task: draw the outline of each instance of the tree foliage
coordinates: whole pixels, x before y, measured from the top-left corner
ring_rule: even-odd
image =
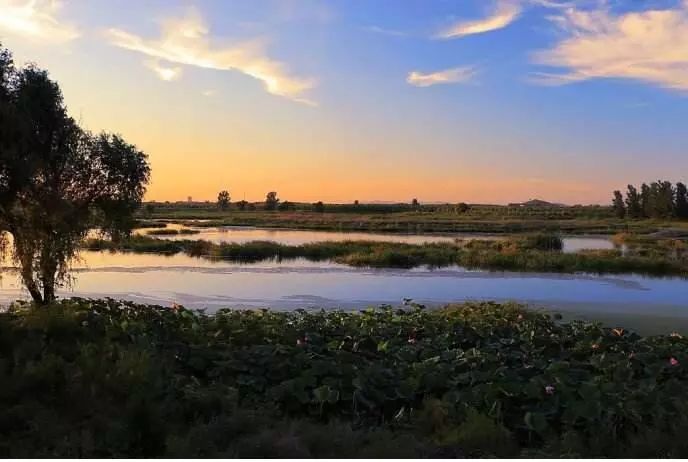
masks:
[[[227,190],[223,190],[218,193],[218,197],[217,202],[219,208],[224,211],[228,209],[229,208],[230,200],[231,199],[228,191]]]
[[[133,213],[140,205],[150,173],[146,155],[117,135],[105,134],[94,135],[84,130],[69,116],[58,84],[50,79],[47,72],[34,66],[16,69],[7,50],[0,52],[0,96],[3,100],[0,111],[0,229],[12,236],[11,244],[2,247],[9,251],[19,267],[22,281],[36,302],[47,303],[55,299],[55,288],[67,280],[69,262],[76,256],[80,244],[91,228],[96,227],[116,240],[129,233],[133,224]]]
[[[616,217],[620,218],[624,218],[626,214],[626,209],[622,193],[618,189],[612,194],[614,195],[613,200],[613,209]]]
[[[659,180],[649,184],[643,183],[640,188],[640,192],[632,185],[628,185],[625,200],[620,202],[619,191],[614,192],[613,208],[617,216],[621,217],[620,213],[621,207],[625,206],[626,215],[630,218],[651,218],[660,219],[677,218],[684,219],[688,218],[688,194],[684,183],[679,182],[674,186],[671,182],[664,180]]]
[[[277,192],[272,191],[267,193],[265,203],[265,209],[268,210],[275,210],[277,207],[279,202],[279,198],[277,196]]]

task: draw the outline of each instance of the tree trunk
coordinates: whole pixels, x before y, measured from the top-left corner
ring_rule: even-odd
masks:
[[[54,285],[52,284],[45,284],[43,290],[43,304],[49,304],[55,301],[55,294]]]
[[[42,295],[35,282],[25,281],[26,286],[32,298],[37,305],[44,305],[45,303],[44,299]]]

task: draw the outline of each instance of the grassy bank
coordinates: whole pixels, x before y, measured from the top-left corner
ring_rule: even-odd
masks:
[[[183,253],[191,256],[242,262],[255,262],[268,259],[283,259],[304,258],[314,261],[330,260],[340,263],[358,267],[410,268],[423,265],[439,267],[457,264],[472,269],[547,272],[635,273],[660,276],[665,275],[688,276],[688,247],[682,240],[651,240],[628,243],[629,248],[625,254],[618,250],[589,251],[577,253],[561,253],[561,242],[556,236],[538,234],[501,240],[485,240],[457,241],[453,243],[429,243],[420,245],[388,242],[357,241],[323,242],[300,245],[286,245],[265,241],[255,241],[241,244],[235,243],[216,244],[201,240],[165,240],[142,236],[135,236],[128,240],[115,244],[109,241],[96,239],[85,242],[85,248],[92,250],[110,250],[172,254]]]
[[[357,313],[318,312],[222,311],[209,317],[177,307],[170,309],[111,301],[68,300],[46,308],[19,307],[0,314],[0,406],[0,455],[6,457],[450,457],[473,456],[686,457],[688,445],[682,436],[688,428],[688,341],[678,336],[641,337],[625,330],[584,323],[558,324],[545,314],[525,310],[520,306],[488,303],[459,305],[432,312],[414,306],[403,310],[384,308]]]
[[[249,226],[314,230],[382,232],[389,233],[459,233],[463,232],[512,234],[534,232],[546,230],[570,234],[613,234],[621,232],[640,234],[649,234],[669,228],[679,228],[688,231],[688,222],[665,220],[627,220],[615,218],[608,207],[531,207],[472,206],[467,211],[460,213],[451,210],[451,206],[425,206],[415,210],[405,206],[401,208],[388,206],[389,212],[381,212],[384,206],[357,209],[349,207],[339,211],[333,204],[326,204],[325,213],[314,212],[308,209],[280,211],[250,210],[231,210],[223,211],[211,205],[206,207],[165,207],[161,205],[155,206],[155,212],[146,216],[150,218],[171,220],[178,223],[200,226]]]

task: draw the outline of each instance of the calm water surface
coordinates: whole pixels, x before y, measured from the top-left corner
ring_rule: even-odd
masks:
[[[648,278],[631,275],[616,276],[570,275],[473,271],[456,267],[434,270],[423,268],[408,270],[359,269],[331,263],[296,260],[280,262],[268,261],[255,264],[240,264],[221,261],[215,262],[181,255],[165,256],[150,254],[123,254],[104,252],[84,252],[82,261],[74,265],[74,280],[71,288],[59,291],[59,296],[110,297],[166,305],[178,303],[195,308],[207,308],[211,311],[223,307],[248,308],[265,307],[288,310],[298,308],[358,308],[385,303],[399,305],[405,297],[431,305],[468,300],[521,301],[536,307],[546,307],[576,316],[612,321],[623,319],[629,327],[672,329],[684,326],[688,329],[688,280],[673,278]],[[5,273],[0,288],[0,301],[4,302],[27,297],[14,273]]]

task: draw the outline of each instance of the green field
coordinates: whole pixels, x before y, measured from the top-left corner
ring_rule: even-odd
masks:
[[[363,231],[393,233],[493,233],[510,234],[526,232],[555,231],[567,234],[614,234],[620,232],[627,232],[647,234],[662,230],[675,228],[688,233],[688,222],[675,220],[659,220],[647,219],[629,220],[614,218],[610,207],[598,206],[563,207],[521,207],[472,205],[466,212],[460,212],[455,205],[437,206],[423,206],[415,210],[407,205],[373,205],[347,206],[326,204],[324,213],[314,212],[307,203],[302,209],[279,211],[260,210],[261,204],[257,204],[254,210],[239,210],[235,208],[220,210],[215,204],[203,203],[192,205],[155,203],[149,207],[144,206],[138,216],[143,219],[164,219],[179,223],[197,226],[211,226],[232,225],[316,230]]]

